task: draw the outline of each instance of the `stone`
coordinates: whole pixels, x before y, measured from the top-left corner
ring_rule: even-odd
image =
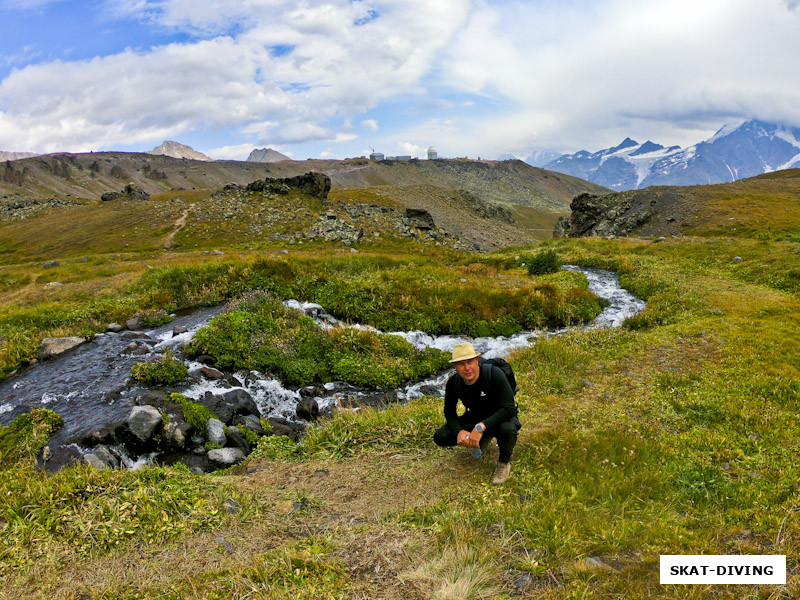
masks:
[[[167,445],[174,448],[182,449],[186,447],[192,427],[190,424],[180,419],[173,419],[164,426],[164,440]]]
[[[263,436],[265,433],[261,424],[260,418],[254,415],[237,415],[234,419],[234,425],[241,425],[260,436]]]
[[[188,332],[188,328],[184,326],[179,325],[175,325],[173,328],[172,335],[174,337]]]
[[[156,407],[148,405],[143,406],[136,406],[132,408],[127,421],[128,427],[131,433],[142,442],[148,442],[162,425],[162,419],[161,414]]]
[[[207,392],[197,401],[210,410],[224,423],[231,423],[235,415],[242,414],[248,414],[259,415],[258,407],[250,394],[242,388],[237,388],[227,391],[220,395]]]
[[[120,468],[120,460],[104,445],[98,445],[90,452],[84,455],[84,460],[94,468],[99,470]]]
[[[54,281],[46,283],[44,287],[46,289],[48,289],[59,288],[64,286],[64,284],[60,282]]]
[[[120,324],[116,323],[111,323],[107,325],[106,330],[108,332],[114,333],[118,333],[122,331],[124,327]]]
[[[227,442],[224,423],[218,419],[209,419],[206,425],[206,430],[205,432],[207,440],[211,443],[224,447]]]
[[[213,380],[218,380],[223,378],[224,374],[220,371],[214,368],[206,366],[202,366],[200,370],[203,375],[206,379]]]
[[[318,418],[319,412],[319,407],[317,402],[314,398],[306,397],[299,401],[296,409],[296,413],[298,417],[307,421],[314,421]]]
[[[55,260],[51,260],[44,263],[43,266],[45,268],[52,268],[60,266],[60,262]]]
[[[742,257],[738,256],[736,256],[733,258],[733,262],[741,262],[743,261]]]
[[[47,360],[64,353],[84,343],[85,339],[75,336],[68,337],[51,337],[43,339],[40,344],[37,356],[39,360]]]
[[[251,452],[251,446],[243,432],[237,426],[232,426],[227,429],[228,446],[238,448],[243,451],[246,456]]]
[[[407,208],[405,215],[409,226],[422,230],[432,230],[436,228],[435,223],[428,210],[423,209]]]
[[[230,467],[241,462],[245,459],[245,454],[238,448],[229,448],[214,449],[208,452],[207,456],[210,466],[215,469],[221,469]]]
[[[141,328],[141,316],[135,316],[126,321],[126,325],[127,329],[133,331],[137,330]]]
[[[274,435],[281,435],[287,437],[293,441],[297,441],[299,439],[300,435],[304,428],[302,425],[292,423],[284,419],[273,417],[268,419]]]

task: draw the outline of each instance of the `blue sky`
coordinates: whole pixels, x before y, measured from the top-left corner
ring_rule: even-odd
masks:
[[[528,1],[430,0],[0,0],[0,150],[36,152],[122,150],[149,150],[167,139],[182,142],[215,158],[244,159],[254,147],[272,147],[297,159],[360,156],[374,148],[385,153],[424,156],[428,146],[436,146],[440,155],[493,158],[510,152],[522,158],[534,150],[565,152],[616,146],[625,136],[683,147],[707,138],[724,124],[754,118],[800,127],[800,6],[797,0],[532,0]]]

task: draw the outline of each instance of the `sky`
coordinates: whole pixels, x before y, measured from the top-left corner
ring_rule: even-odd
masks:
[[[360,157],[373,151],[424,158],[430,145],[443,157],[495,158],[509,154],[524,158],[536,149],[564,153],[613,147],[625,138],[686,147],[708,138],[724,125],[753,118],[800,127],[800,0],[81,0],[0,0],[0,150],[37,152],[145,151],[171,139],[218,159],[245,160],[252,149],[270,147],[295,159]]]

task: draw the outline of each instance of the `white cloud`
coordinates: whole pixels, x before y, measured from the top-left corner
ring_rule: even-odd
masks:
[[[238,131],[243,146],[307,143],[339,143],[341,152],[357,151],[355,126],[362,133],[378,131],[379,114],[382,146],[390,148],[399,140],[421,149],[432,143],[449,155],[527,154],[532,147],[558,150],[595,149],[619,142],[626,135],[673,145],[694,143],[727,122],[753,117],[800,125],[800,78],[796,77],[800,52],[798,0],[609,0],[605,1],[443,0],[303,0],[104,0],[104,7],[120,18],[135,18],[161,31],[176,31],[191,40],[137,52],[127,50],[90,60],[43,63],[20,67],[0,82],[0,147],[44,152],[154,143],[190,132]],[[12,6],[46,8],[46,0],[22,0]],[[14,59],[16,65],[32,63],[33,50]],[[384,109],[385,100],[397,101],[398,111]]]
[[[125,7],[126,15],[156,21],[159,25],[192,30],[236,30],[237,34],[189,43],[173,44],[141,53],[130,51],[86,61],[58,62],[27,66],[13,73],[0,83],[0,139],[10,147],[34,148],[40,151],[85,149],[109,145],[156,141],[200,129],[238,127],[255,142],[286,144],[338,138],[328,124],[333,118],[348,122],[384,98],[418,87],[437,49],[448,41],[467,14],[468,0],[444,0],[431,7],[426,0],[360,2],[339,1],[298,3],[278,0],[188,2],[183,0],[141,0]],[[362,25],[354,24],[371,14],[380,15]],[[118,0],[109,0],[120,11],[126,5]],[[354,139],[345,132],[339,141]],[[276,53],[275,44],[285,48]]]

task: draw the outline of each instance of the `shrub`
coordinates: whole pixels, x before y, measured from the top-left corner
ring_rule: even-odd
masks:
[[[148,385],[172,385],[184,380],[188,374],[188,368],[179,360],[174,355],[171,351],[166,350],[160,358],[150,360],[133,365],[131,372],[132,377],[140,383]]]
[[[555,250],[549,249],[540,252],[531,258],[527,268],[530,275],[542,275],[556,272],[562,267],[562,262]]]

